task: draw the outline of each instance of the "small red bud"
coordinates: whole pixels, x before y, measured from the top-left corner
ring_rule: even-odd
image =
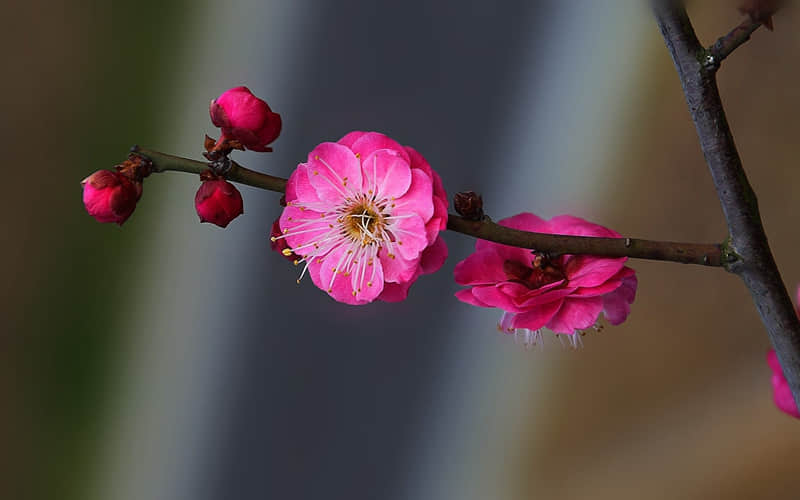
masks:
[[[253,95],[247,87],[241,86],[227,90],[217,99],[211,101],[209,112],[213,124],[221,129],[222,135],[218,143],[230,143],[234,147],[239,144],[245,148],[255,151],[263,152],[272,151],[267,146],[279,136],[282,124],[280,115],[271,111],[266,102]]]
[[[142,184],[131,180],[120,172],[107,170],[99,170],[81,181],[83,188],[83,202],[88,213],[100,223],[115,223],[122,225],[134,211],[137,202],[141,195],[142,189]]]
[[[243,201],[240,193],[234,185],[223,179],[213,179],[203,181],[197,192],[195,199],[196,210],[201,222],[209,222],[224,228],[234,219],[243,213]]]

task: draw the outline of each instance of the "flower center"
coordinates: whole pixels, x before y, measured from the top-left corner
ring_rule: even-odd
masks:
[[[550,260],[546,255],[539,253],[534,253],[534,256],[529,266],[519,262],[510,260],[505,261],[503,265],[503,270],[510,280],[524,285],[531,289],[535,289],[564,279],[565,275],[558,264]]]
[[[342,226],[345,233],[352,241],[364,245],[370,245],[378,242],[382,240],[381,236],[386,224],[385,217],[374,204],[366,200],[356,202],[342,217]]]

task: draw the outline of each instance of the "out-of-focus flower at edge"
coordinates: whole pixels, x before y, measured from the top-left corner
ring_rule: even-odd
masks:
[[[216,143],[225,144],[226,140],[233,140],[238,142],[247,149],[260,152],[273,151],[266,146],[274,141],[280,134],[282,123],[280,115],[273,112],[265,101],[253,95],[245,85],[227,90],[216,99],[211,101],[209,112],[213,124],[221,129],[222,135]]]
[[[300,279],[308,272],[314,284],[340,302],[356,305],[379,300],[394,302],[404,300],[410,287],[420,275],[434,272],[443,265],[448,249],[438,233],[446,228],[448,201],[441,180],[421,154],[380,133],[354,131],[335,142],[321,143],[309,154],[307,163],[300,163],[289,179],[286,191],[286,206],[279,220],[280,235],[271,237],[273,241],[285,239],[289,247],[281,249],[284,255],[295,254],[299,256],[298,264],[304,264]]]
[[[773,399],[777,407],[782,411],[796,418],[800,418],[800,411],[794,399],[774,349],[771,349],[767,354],[767,361],[772,371],[772,375],[771,380],[773,388]],[[797,313],[800,317],[800,287],[798,287],[796,300],[798,305]]]
[[[767,361],[773,373],[771,379],[773,390],[773,398],[776,405],[780,410],[796,418],[800,418],[800,412],[795,402],[787,381],[784,375],[776,354],[774,350],[770,350],[767,355]]]
[[[142,192],[142,184],[134,181],[118,171],[104,170],[98,170],[80,182],[83,187],[83,202],[88,213],[100,223],[116,223],[121,226],[133,212]]]
[[[234,185],[223,179],[212,179],[203,181],[195,196],[195,209],[202,222],[209,222],[224,228],[234,219],[243,213],[243,201],[240,193]]]
[[[497,327],[505,333],[514,334],[528,346],[542,341],[542,328],[547,328],[558,334],[566,334],[572,345],[577,346],[582,330],[595,326],[601,312],[613,326],[622,323],[627,317],[637,289],[637,280],[634,270],[624,265],[627,258],[609,258],[586,255],[562,255],[551,259],[545,254],[478,239],[475,252],[455,267],[455,279],[457,283],[472,287],[457,292],[456,297],[463,302],[480,307],[494,307],[505,310]],[[534,232],[582,236],[621,237],[617,232],[570,215],[562,215],[547,221],[529,213],[522,213],[498,222],[502,226]]]

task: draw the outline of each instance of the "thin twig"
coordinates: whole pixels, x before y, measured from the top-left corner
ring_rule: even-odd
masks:
[[[730,233],[729,247],[739,258],[727,268],[740,276],[750,291],[782,366],[795,400],[800,404],[800,322],[772,255],[762,223],[755,194],[747,179],[722,104],[716,80],[715,69],[705,64],[706,53],[698,40],[682,2],[674,0],[653,0],[655,16],[678,73],[690,112],[696,126],[701,146],[720,200]]]
[[[454,214],[448,214],[448,229],[466,235],[503,244],[555,254],[587,254],[608,257],[625,257],[693,264],[718,267],[728,265],[734,257],[725,253],[719,244],[680,243],[627,238],[605,238],[559,235],[523,231],[504,227],[488,220],[471,221]],[[200,174],[209,168],[207,163],[135,147],[131,151],[150,159],[154,172],[176,171]],[[287,180],[251,170],[235,163],[225,177],[232,181],[275,192],[285,193]]]
[[[740,46],[749,40],[752,34],[764,24],[761,22],[755,22],[747,18],[728,33],[717,40],[708,50],[709,54],[713,59],[713,63],[717,66]]]

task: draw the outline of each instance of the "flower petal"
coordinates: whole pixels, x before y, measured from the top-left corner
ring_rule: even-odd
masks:
[[[480,307],[493,307],[480,300],[472,293],[475,288],[471,289],[467,289],[461,290],[455,293],[457,299],[468,304]]]
[[[362,186],[361,164],[350,149],[342,145],[330,142],[319,144],[309,155],[308,161],[305,165],[309,181],[316,191],[320,200],[335,205],[340,205],[345,199],[354,193],[353,189],[358,190]]]
[[[587,298],[566,298],[558,311],[546,325],[550,329],[556,333],[572,334],[577,330],[581,330],[592,326],[596,321],[603,308],[603,301],[602,297],[591,297]]]
[[[385,135],[377,132],[368,132],[363,134],[359,137],[350,145],[350,149],[361,158],[364,159],[377,150],[388,149],[396,152],[408,163],[410,163],[410,159],[405,149],[397,142]],[[345,140],[349,141],[351,139],[348,134],[340,140]]]
[[[545,326],[559,310],[563,302],[559,300],[539,305],[522,313],[518,314],[513,318],[512,325],[513,328],[524,328],[535,331]]]
[[[362,157],[361,169],[363,173],[363,181],[362,192],[372,195],[378,200],[388,199],[393,201],[406,193],[411,185],[412,179],[412,173],[407,161],[397,151],[382,149]]]
[[[604,315],[611,325],[617,325],[625,321],[630,312],[630,306],[634,300],[638,284],[638,280],[633,270],[627,267],[620,272],[621,278],[621,285],[614,291],[603,296],[603,305]]]
[[[577,287],[593,287],[598,286],[609,280],[621,270],[627,260],[627,257],[615,258],[609,258],[586,255],[576,255],[569,259],[566,264],[564,271],[570,286]]]
[[[389,210],[393,214],[400,214],[415,213],[421,217],[424,222],[429,221],[434,212],[434,204],[432,196],[432,184],[429,176],[418,169],[410,170],[411,176],[411,181],[410,186],[405,193],[394,201],[394,207]]]
[[[467,258],[456,264],[454,271],[454,277],[457,284],[462,285],[477,285],[501,283],[508,279],[503,270],[503,259],[495,252],[477,252],[468,256]]]

